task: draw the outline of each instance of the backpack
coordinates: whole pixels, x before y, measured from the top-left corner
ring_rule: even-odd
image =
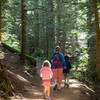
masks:
[[[68,56],[66,56],[64,57],[67,67],[67,69],[71,69],[72,67]]]
[[[62,66],[61,57],[60,59],[60,54],[59,53],[55,53],[52,60],[52,66],[55,67],[61,67]]]

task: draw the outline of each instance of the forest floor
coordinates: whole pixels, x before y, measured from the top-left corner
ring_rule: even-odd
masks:
[[[25,69],[22,64],[21,65],[20,59],[18,55],[10,52],[7,50],[3,48],[0,48],[1,49],[3,50],[0,50],[0,61],[2,61],[2,62],[6,67],[8,74],[9,79],[10,79],[13,85],[15,90],[14,91],[14,96],[11,97],[11,100],[44,100],[42,90],[43,92],[43,88],[41,84],[41,80],[39,76],[39,71],[41,67],[41,62],[38,62],[36,68],[37,70],[35,74],[34,75],[30,75]],[[81,82],[76,79],[70,79],[70,87],[68,88],[64,87],[63,79],[62,82],[62,90],[60,91],[53,91],[53,86],[54,88],[53,80],[51,83],[51,96],[52,100],[92,100],[91,97],[91,93],[95,93],[94,91],[85,84]],[[2,99],[0,99],[0,100],[4,100]],[[95,100],[97,100],[96,98]]]

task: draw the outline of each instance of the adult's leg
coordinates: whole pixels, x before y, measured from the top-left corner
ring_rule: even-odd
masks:
[[[62,77],[62,75],[63,69],[57,69],[57,74],[58,78],[57,76],[59,87],[59,89],[61,89]]]
[[[67,84],[69,84],[69,73],[67,73]]]
[[[53,76],[55,84],[54,89],[55,91],[57,88],[57,69],[53,69]]]
[[[66,83],[67,77],[67,73],[64,73],[64,83]]]
[[[57,84],[57,69],[53,69],[53,76],[55,84]]]
[[[67,88],[69,88],[69,73],[67,73]]]

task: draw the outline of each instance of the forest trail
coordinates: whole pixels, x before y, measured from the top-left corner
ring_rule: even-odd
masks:
[[[15,93],[13,97],[11,97],[11,100],[44,100],[43,96],[42,91],[43,88],[41,84],[41,80],[39,76],[39,72],[41,65],[40,61],[37,65],[37,73],[35,75],[31,75],[25,71],[25,70],[20,61],[20,59],[18,55],[10,52],[7,50],[3,48],[2,49],[1,51],[0,49],[0,59],[6,67],[8,70],[8,75],[15,89]],[[53,91],[53,81],[51,84],[51,96],[52,100],[91,100],[90,95],[91,90],[92,92],[94,91],[89,88],[84,84],[75,79],[70,79],[70,86],[69,88],[65,88],[63,82],[62,83],[62,90],[60,91]]]

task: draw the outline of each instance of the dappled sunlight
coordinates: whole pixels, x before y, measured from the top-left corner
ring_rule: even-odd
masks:
[[[5,58],[5,56],[4,52],[0,51],[0,60]]]
[[[22,100],[45,100],[43,99],[27,99],[23,98]]]
[[[20,80],[24,82],[30,82],[21,76],[17,74],[16,77]]]
[[[9,73],[13,75],[20,80],[24,82],[25,82],[29,83],[30,82],[23,77],[18,74],[16,74],[12,72],[9,70],[8,71]]]
[[[84,85],[82,84],[77,80],[73,79],[70,79],[69,82],[70,84],[70,88],[80,88],[81,85]],[[64,87],[64,80],[62,80],[62,85],[60,86]],[[54,87],[54,83],[52,81],[51,87]]]
[[[8,76],[11,80],[12,84],[13,82],[14,87],[16,90],[15,89],[16,94],[17,95],[10,99],[13,100],[45,100],[43,95],[43,89],[42,82],[39,76],[39,74],[34,77],[35,76],[33,76],[22,68],[23,67],[20,63],[19,61],[19,57],[16,58],[16,56],[11,55],[7,57],[5,61],[8,61],[9,60],[9,63],[7,63],[7,66],[11,66],[11,69],[7,70],[8,74]],[[71,79],[71,76],[69,81],[70,85],[69,88],[65,87],[64,86],[64,80],[62,80],[62,82],[61,87],[62,87],[61,91],[55,91],[53,90],[54,84],[53,78],[51,81],[51,96],[52,100],[80,100],[80,97],[83,98],[91,97],[89,96],[91,95],[87,90],[91,91],[95,93],[93,90],[86,85],[76,79]],[[15,63],[18,66],[14,66]],[[81,99],[84,100],[89,100],[87,99]],[[8,59],[9,57],[10,59]],[[39,72],[39,69],[38,70]]]
[[[86,84],[82,84],[80,85],[92,92],[95,93],[95,91],[91,88],[89,88]]]
[[[69,81],[70,85],[70,88],[80,88],[80,84],[81,85],[78,81],[74,79],[70,79]],[[64,83],[64,80],[61,81]]]
[[[38,91],[39,92],[33,92],[35,93],[33,94],[38,96],[39,94],[39,96],[43,94],[42,93]]]
[[[79,81],[75,79],[70,79],[69,82],[72,83],[79,83]]]
[[[70,87],[75,88],[73,87],[78,88],[80,87],[80,84],[74,84],[76,83],[70,85]]]

